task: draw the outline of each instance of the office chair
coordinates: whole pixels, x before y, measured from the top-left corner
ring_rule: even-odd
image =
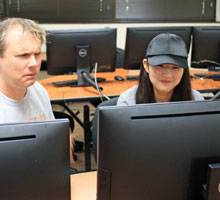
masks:
[[[99,104],[96,108],[94,116],[92,120],[92,129],[93,145],[94,155],[96,162],[97,160],[97,122],[98,108],[104,106],[113,106],[117,104],[118,97],[114,97],[116,98],[113,98],[109,100],[107,100]]]
[[[75,124],[74,126],[74,121],[72,117],[69,115],[63,112],[53,111],[53,112],[55,119],[68,118],[69,119],[71,131],[73,132],[74,128]]]
[[[69,119],[71,132],[73,132],[74,128],[75,124],[74,126],[74,121],[72,117],[69,115],[63,112],[53,111],[53,112],[55,119],[58,119],[65,118]],[[78,172],[77,171],[75,168],[70,167],[70,174],[74,174]],[[80,147],[76,146],[76,141],[75,141],[74,150],[74,152],[76,152],[78,151],[75,151],[75,149],[76,147],[76,150],[78,150],[77,148],[78,148]],[[77,156],[73,153],[73,158],[76,162],[77,159]]]
[[[57,119],[63,118],[67,118],[69,119],[71,132],[75,131],[74,130],[75,125],[74,122],[73,118],[68,114],[67,114],[63,112],[53,111],[54,117]],[[82,142],[75,140],[74,151],[75,152],[77,152],[82,151],[83,147],[83,142]],[[75,162],[77,158],[75,154],[74,157]]]

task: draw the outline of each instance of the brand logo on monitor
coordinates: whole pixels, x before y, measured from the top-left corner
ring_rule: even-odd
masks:
[[[79,52],[79,56],[81,57],[85,57],[87,54],[87,50],[85,49],[80,49]]]

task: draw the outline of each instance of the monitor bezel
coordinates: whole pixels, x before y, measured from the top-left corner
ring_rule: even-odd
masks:
[[[0,168],[0,187],[1,185],[0,199],[25,199],[23,200],[31,199],[35,200],[40,199],[55,199],[59,198],[69,200],[70,196],[70,171],[69,148],[69,121],[66,119],[56,119],[58,120],[44,121],[21,122],[0,124],[0,159],[1,163]]]
[[[179,199],[190,200],[200,194],[202,183],[206,179],[208,164],[213,163],[220,162],[220,146],[218,143],[220,136],[211,125],[220,128],[219,122],[216,117],[220,117],[220,101],[189,101],[185,102],[179,102],[142,104],[131,106],[112,106],[99,108],[98,120],[98,141],[99,145],[98,150],[98,185],[97,192],[98,200],[107,199],[111,196],[111,200],[126,199],[148,199],[163,199],[166,195],[166,199],[174,200],[181,196]],[[160,198],[154,198],[154,196],[148,196],[149,188],[153,188],[154,192],[157,196],[161,194]],[[173,155],[172,159],[165,161],[163,157],[154,156],[162,153],[168,159],[169,155]],[[170,150],[161,148],[169,144],[171,146]],[[191,161],[194,144],[196,149]],[[196,124],[193,125],[189,123],[192,118]],[[165,130],[177,130],[167,134]],[[159,135],[152,129],[161,130]],[[167,186],[170,196],[165,194]],[[180,122],[186,125],[178,128]],[[175,177],[183,179],[174,181]],[[200,172],[202,176],[196,179]],[[175,167],[175,173],[172,177],[173,170]],[[159,165],[153,167],[154,162]],[[158,119],[158,123],[152,122]],[[209,121],[214,118],[216,121]],[[191,132],[184,132],[184,129]],[[193,189],[197,189],[194,194]],[[149,120],[146,124],[145,119]],[[173,188],[169,188],[172,184]],[[216,153],[215,148],[218,149]],[[178,193],[177,197],[175,192]]]
[[[56,30],[52,30],[48,31],[47,42],[47,71],[49,75],[71,74],[77,72],[77,61],[76,46],[87,46],[90,51],[89,60],[89,72],[92,72],[94,70],[95,60],[101,60],[101,63],[98,63],[98,72],[102,72],[106,70],[99,69],[100,67],[99,65],[112,65],[107,71],[112,72],[115,70],[116,56],[116,40],[117,28],[95,28],[93,29],[72,29]],[[74,44],[69,44],[71,40]],[[65,41],[65,44],[62,48],[62,46]]]
[[[219,38],[220,32],[220,27],[214,26],[194,26],[192,32],[192,47],[191,64],[191,68],[210,69],[215,67],[219,70],[215,70],[220,72],[220,36]],[[214,68],[212,71],[215,71]]]
[[[188,52],[189,52],[191,40],[191,29],[193,28],[186,26],[168,26],[164,27],[128,27],[127,29],[125,46],[124,65],[123,65],[125,69],[139,69],[141,65],[143,59],[145,58],[146,50],[150,41],[157,35],[161,33],[165,33],[168,32],[176,34],[183,38],[186,44]]]

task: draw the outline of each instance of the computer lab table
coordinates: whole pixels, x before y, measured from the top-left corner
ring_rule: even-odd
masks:
[[[58,75],[39,80],[40,83],[44,86],[48,93],[52,104],[59,104],[63,106],[72,116],[84,129],[85,139],[85,171],[90,171],[91,169],[90,151],[91,127],[91,123],[89,119],[90,113],[88,105],[86,105],[86,102],[101,101],[100,98],[105,99],[94,87],[90,86],[70,87],[71,86],[60,87],[54,86],[53,82],[72,80],[76,80],[78,76],[74,75]],[[123,92],[135,85],[138,84],[138,80],[126,80],[126,76],[138,76],[140,71],[138,70],[129,70],[118,68],[113,72],[107,72],[97,73],[97,77],[101,77],[107,80],[98,84],[103,88],[104,94],[111,98],[118,96]],[[202,93],[217,93],[220,89],[220,81],[215,81],[211,79],[203,79],[192,77],[191,82],[192,88],[201,92]],[[84,118],[82,122],[69,108],[66,104],[68,102],[85,102],[84,111]],[[196,73],[217,73],[198,70],[190,70],[190,74],[192,75]],[[118,81],[113,78],[117,75],[124,77],[124,81]],[[94,77],[94,74],[91,75]]]
[[[71,200],[96,200],[97,182],[97,172],[95,171],[93,172],[88,172],[71,175]]]

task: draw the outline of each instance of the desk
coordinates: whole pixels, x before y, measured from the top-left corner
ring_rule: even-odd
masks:
[[[97,172],[85,172],[87,173],[83,173],[71,175],[71,200],[96,200],[96,196],[97,180]]]
[[[215,81],[211,79],[204,79],[202,80],[198,78],[191,78],[191,82],[192,88],[201,92],[201,93],[212,92],[218,92],[220,89],[220,81]],[[200,70],[190,70],[190,74],[192,75],[196,73],[201,73],[214,74],[218,73],[220,74],[219,72],[204,71]]]
[[[67,87],[69,86],[63,87],[57,87],[52,84],[52,82],[60,81],[64,81],[68,80],[77,79],[76,75],[59,75],[40,80],[39,81],[46,89],[52,102],[63,101],[85,101],[96,100],[100,98],[100,95],[95,88],[91,87]],[[125,78],[126,75],[139,75],[139,70],[134,70],[116,69],[116,71],[111,73],[107,72],[103,73],[97,73],[97,77],[104,77],[107,81],[99,84],[103,89],[104,93],[110,97],[114,97],[119,95],[126,90],[130,88],[138,83],[138,81],[115,81],[114,78],[115,75],[120,75]],[[209,79],[205,79],[201,80],[197,78],[192,78],[191,80],[192,88],[197,90],[201,92],[207,92],[218,91],[220,88],[220,81],[216,81]],[[194,70],[190,70],[190,74],[199,73],[205,73],[205,71]],[[212,73],[211,71],[206,73]]]
[[[77,79],[77,75],[58,75],[60,76],[55,76],[40,80],[39,82],[44,86],[48,93],[52,103],[57,103],[61,102],[62,104],[78,123],[84,128],[85,140],[85,149],[86,171],[90,171],[90,147],[91,129],[91,124],[89,120],[89,107],[84,105],[84,122],[81,122],[74,114],[64,103],[68,101],[77,102],[99,100],[101,96],[96,89],[90,86],[88,87],[68,87],[70,86],[62,87],[57,87],[52,84],[52,82],[63,81]],[[138,81],[118,81],[114,80],[114,75],[119,75],[126,78],[126,75],[139,75],[139,70],[127,70],[119,68],[114,72],[110,73],[110,72],[101,73],[97,73],[97,77],[102,77],[106,78],[106,82],[100,83],[99,84],[103,89],[104,93],[111,98],[118,96],[123,92],[135,85],[138,84]],[[217,92],[220,88],[220,81],[216,81],[209,79],[205,79],[201,80],[197,78],[192,78],[191,80],[192,88],[197,90],[201,92]],[[207,73],[204,71],[194,70],[190,70],[190,74],[199,73]],[[206,72],[209,73],[214,73],[212,72]]]
[[[48,93],[51,100],[52,101],[58,101],[62,100],[69,101],[86,101],[95,100],[100,98],[100,95],[95,88],[91,87],[60,87],[56,87],[51,83],[53,82],[60,81],[64,81],[68,80],[77,79],[77,75],[57,75],[59,76],[55,76],[40,80],[39,82],[45,87]],[[119,95],[124,91],[136,84],[137,84],[137,81],[115,81],[114,78],[115,75],[120,75],[124,77],[127,75],[137,75],[139,74],[139,70],[132,70],[116,69],[116,71],[114,72],[97,73],[97,77],[102,77],[106,78],[107,81],[99,84],[103,89],[104,93],[111,97],[117,96]]]

